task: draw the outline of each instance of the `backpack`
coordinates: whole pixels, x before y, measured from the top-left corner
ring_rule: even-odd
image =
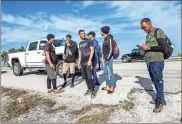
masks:
[[[117,43],[114,39],[110,38],[112,39],[112,47],[113,49],[112,54],[114,59],[117,59],[118,58],[120,53]]]
[[[75,59],[78,59],[79,57],[79,53],[78,48],[75,54]]]
[[[77,47],[77,49],[75,55],[75,59],[78,59],[79,57],[79,53],[78,49],[76,42],[72,41],[74,43],[74,47]]]
[[[164,59],[168,59],[172,54],[174,46],[171,42],[169,38],[166,36],[166,40],[167,44],[164,49],[163,53],[164,55]],[[156,27],[154,34],[154,35],[158,41],[157,36],[157,31],[161,29],[157,28]]]

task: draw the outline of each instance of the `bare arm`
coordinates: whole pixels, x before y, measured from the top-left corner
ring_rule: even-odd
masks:
[[[45,53],[46,57],[46,58],[48,62],[50,65],[53,64],[50,58],[49,51],[45,51],[46,55]]]
[[[90,53],[89,61],[93,61],[92,60],[94,53],[94,47],[92,45],[90,48],[91,52]]]
[[[78,62],[79,67],[81,63],[81,53],[79,49],[79,53]]]

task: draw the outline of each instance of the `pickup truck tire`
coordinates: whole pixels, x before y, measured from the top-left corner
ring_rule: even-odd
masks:
[[[23,73],[23,69],[20,64],[21,63],[17,62],[13,64],[13,72],[15,76],[21,76]]]
[[[123,64],[124,63],[130,62],[129,61],[128,57],[124,57],[122,60]]]
[[[56,66],[56,71],[57,75],[61,78],[63,78],[63,61],[59,61]],[[68,78],[70,76],[70,72],[68,68],[67,75]]]

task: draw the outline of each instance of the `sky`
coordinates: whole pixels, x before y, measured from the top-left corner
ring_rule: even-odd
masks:
[[[140,27],[140,21],[144,18],[150,18],[154,27],[160,28],[164,31],[171,41],[175,46],[174,50],[173,55],[176,55],[181,52],[181,12],[181,2],[177,1],[2,1],[2,19],[1,25],[2,33],[1,37],[2,43],[2,50],[7,50],[11,48],[17,48],[21,46],[26,47],[27,43],[35,40],[44,39],[48,33],[54,33],[56,38],[65,38],[66,34],[71,34],[73,40],[79,43],[78,31],[83,28],[87,34],[90,30],[96,32],[96,38],[99,42],[101,46],[103,42],[103,38],[101,35],[100,30],[102,26],[110,26],[111,29],[110,32],[114,37],[119,46],[121,55],[131,52],[136,46],[141,44],[145,42],[146,34]]]

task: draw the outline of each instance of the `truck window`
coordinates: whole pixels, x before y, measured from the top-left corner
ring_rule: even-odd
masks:
[[[28,51],[32,51],[37,50],[37,46],[38,42],[37,41],[35,42],[31,42],[29,45]]]
[[[42,40],[41,42],[40,40],[39,49],[40,50],[44,50],[45,48],[45,44],[48,42],[46,40]]]
[[[139,49],[133,49],[132,54],[134,55],[138,55],[139,53]]]
[[[65,46],[66,41],[64,40],[54,40],[53,46],[54,45],[55,47],[64,46]]]

